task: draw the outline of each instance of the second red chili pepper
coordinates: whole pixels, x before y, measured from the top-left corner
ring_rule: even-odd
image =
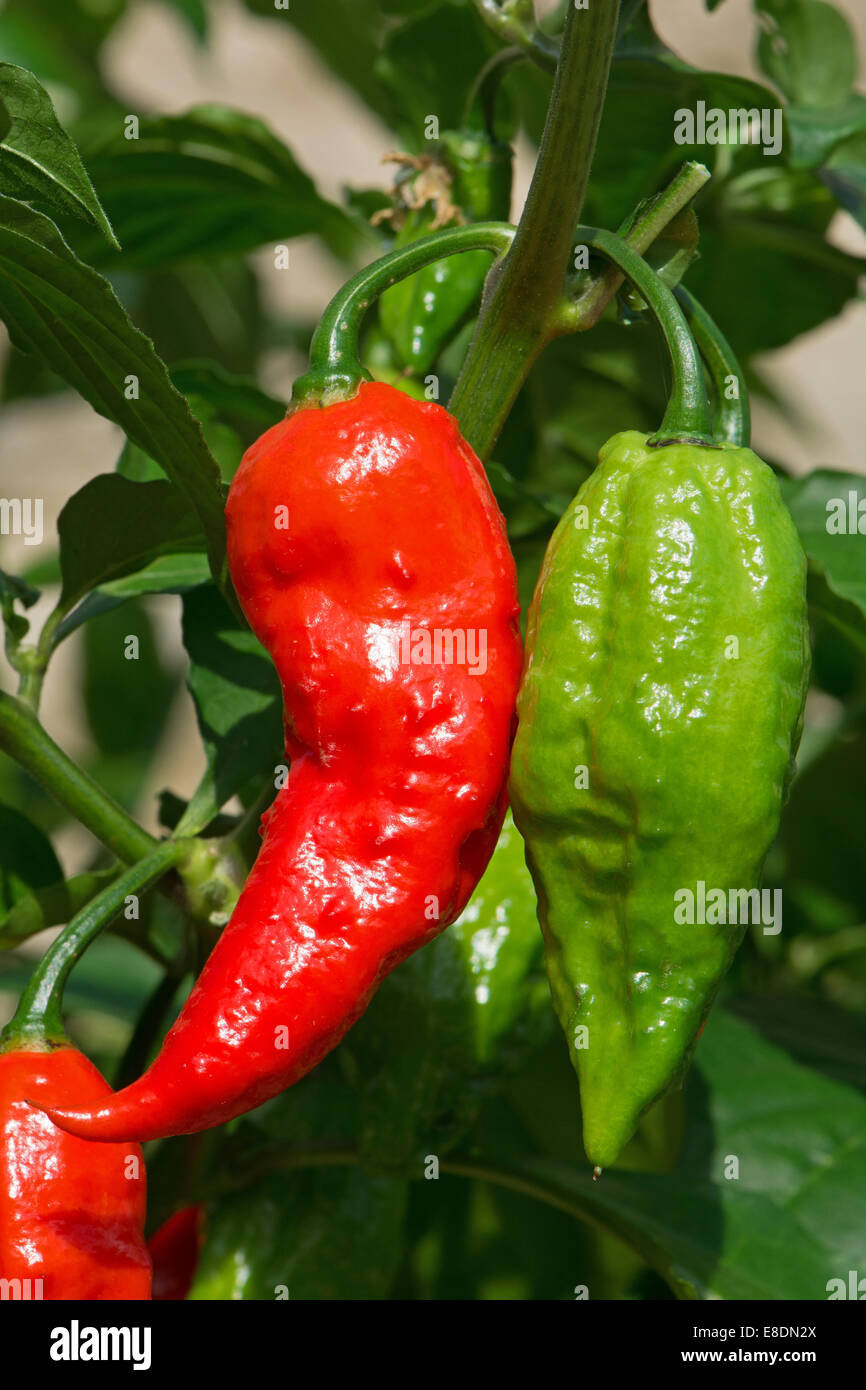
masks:
[[[28,1100],[54,1106],[76,1096],[98,1107],[112,1092],[91,1062],[70,1045],[46,1050],[17,1048],[0,1053],[0,1278],[6,1281],[3,1296],[36,1300],[148,1300],[151,1293],[151,1265],[143,1234],[146,1182],[142,1152],[136,1144],[93,1144],[64,1132]]]

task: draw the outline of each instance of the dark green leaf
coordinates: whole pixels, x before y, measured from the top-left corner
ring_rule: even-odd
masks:
[[[362,1300],[387,1298],[402,1252],[406,1184],[395,1179],[370,1176],[353,1166],[302,1170],[260,1180],[245,1191],[229,1196],[208,1208],[206,1241],[190,1298],[194,1300]]]
[[[4,607],[14,601],[18,601],[26,608],[32,607],[38,600],[41,592],[19,577],[0,570],[0,606]]]
[[[13,905],[34,891],[56,883],[63,878],[62,870],[48,838],[22,814],[11,807],[0,804],[0,916],[4,916]]]
[[[866,481],[859,475],[820,469],[801,479],[781,479],[783,494],[793,515],[810,562],[824,575],[831,590],[841,598],[857,606],[866,615],[866,569],[863,562],[866,533]]]
[[[120,248],[74,144],[58,121],[50,98],[31,72],[9,63],[0,63],[0,97],[11,120],[11,127],[0,142],[0,192],[19,199],[40,201],[50,212],[70,214],[95,224],[112,248]]]
[[[272,774],[282,759],[282,703],[279,683],[272,663],[252,633],[240,627],[215,589],[209,584],[188,592],[184,598],[183,639],[190,658],[189,682],[208,759],[208,789],[215,811],[253,777]]]
[[[125,138],[122,127],[86,155],[90,172],[123,246],[123,266],[166,267],[190,257],[213,257],[250,250],[263,244],[317,232],[333,250],[345,255],[357,243],[357,229],[342,210],[322,198],[287,148],[260,119],[220,105],[201,105],[182,115],[142,119],[137,138]],[[98,248],[76,236],[77,247],[87,260],[97,260]]]
[[[833,913],[827,919],[833,927],[853,926],[866,921],[866,882],[861,869],[866,832],[866,801],[862,795],[866,771],[866,735],[862,728],[845,731],[805,768],[795,780],[781,824],[780,839],[786,861],[785,900],[806,926],[822,924],[811,923],[812,905],[818,894],[824,915],[826,905],[832,905]]]
[[[166,481],[136,483],[113,473],[95,477],[74,495],[64,507],[58,519],[63,581],[60,602],[68,609],[94,588],[135,572],[161,555],[189,551],[201,537],[197,517],[178,490]]]
[[[68,614],[58,628],[57,641],[61,641],[77,628],[91,619],[121,606],[131,598],[154,593],[171,593],[180,594],[207,582],[211,575],[204,553],[198,552],[161,555],[135,572],[120,579],[109,581],[92,592]]]
[[[431,114],[437,117],[440,131],[464,125],[466,99],[475,78],[495,47],[487,30],[480,23],[473,7],[464,5],[446,5],[394,29],[388,36],[376,69],[377,76],[394,97],[393,125],[413,149],[425,147],[425,123]],[[443,71],[448,71],[448,83],[442,83]]]
[[[131,601],[121,610],[115,609],[89,621],[84,630],[84,673],[83,690],[84,712],[92,739],[104,758],[129,758],[138,752],[149,753],[155,748],[164,729],[177,686],[177,679],[166,671],[161,660],[149,614],[139,602]],[[135,660],[129,657],[129,636],[137,638]],[[137,759],[141,774],[146,773],[147,761]]]
[[[577,1211],[583,1210],[632,1245],[683,1299],[826,1299],[830,1281],[863,1263],[866,1184],[866,1101],[855,1091],[797,1064],[744,1024],[717,1009],[699,1043],[687,1093],[689,1119],[682,1156],[674,1175],[608,1170],[598,1184],[572,1162],[537,1159],[519,1160],[515,1176],[542,1181]]]

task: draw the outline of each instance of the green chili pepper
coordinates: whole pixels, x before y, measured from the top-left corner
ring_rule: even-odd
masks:
[[[509,791],[537,889],[554,1002],[579,1076],[586,1153],[598,1167],[613,1163],[646,1108],[682,1075],[711,1003],[757,904],[729,898],[732,891],[756,889],[766,853],[775,835],[800,733],[808,673],[804,554],[773,472],[748,448],[681,443],[652,446],[636,431],[614,436],[553,534],[531,606]]]
[[[480,131],[445,132],[427,156],[411,162],[412,175],[397,186],[406,189],[404,219],[395,238],[395,249],[410,244],[438,228],[458,223],[461,219],[471,222],[508,218],[511,192],[511,148]],[[380,297],[380,321],[402,365],[422,375],[429,369],[470,313],[480,295],[491,261],[489,253],[480,250],[437,262],[389,289]]]

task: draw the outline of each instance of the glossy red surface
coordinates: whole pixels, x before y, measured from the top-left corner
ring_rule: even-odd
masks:
[[[502,520],[482,467],[446,411],[381,384],[365,384],[351,401],[299,412],[271,429],[246,453],[231,489],[227,507],[229,565],[237,593],[253,629],[272,655],[283,686],[291,774],[264,820],[264,844],[230,921],[155,1062],[145,1076],[101,1107],[62,1112],[62,1123],[93,1138],[151,1138],[215,1126],[277,1094],[316,1065],[361,1014],[384,975],[458,916],[482,873],[498,836],[506,804],[504,789],[521,661],[515,569]],[[451,653],[445,633],[458,635]]]
[[[146,1195],[145,1169],[140,1147],[131,1143],[92,1143],[63,1132],[40,1110],[27,1103],[28,1099],[59,1106],[73,1098],[98,1107],[112,1092],[97,1070],[82,1054],[70,1047],[46,1053],[21,1051],[0,1053],[0,1279],[30,1281],[14,1291],[5,1286],[2,1296],[50,1300],[148,1300],[151,1292],[151,1265],[143,1235]]]

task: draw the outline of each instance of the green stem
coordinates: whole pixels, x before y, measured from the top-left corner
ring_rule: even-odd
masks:
[[[310,369],[294,383],[290,412],[315,406],[324,406],[356,396],[360,382],[370,379],[358,356],[358,340],[363,317],[375,298],[398,281],[449,255],[468,251],[489,250],[500,258],[506,254],[514,236],[514,228],[507,223],[486,222],[444,229],[387,254],[361,270],[346,283],[328,305],[313,337],[310,352]]]
[[[702,164],[690,161],[683,164],[668,186],[659,194],[642,205],[637,214],[630,217],[618,234],[632,249],[642,255],[646,252],[668,225],[691,201],[710,178],[709,170]],[[569,326],[572,331],[582,331],[593,326],[621,287],[625,277],[616,265],[610,265],[593,280],[571,307]]]
[[[158,842],[135,822],[86,772],[79,768],[48,735],[28,706],[9,694],[0,691],[0,747],[46,788],[48,792],[118,858],[127,863],[135,862],[150,853]]]
[[[70,972],[86,948],[123,908],[128,897],[142,892],[173,867],[189,852],[189,844],[183,841],[169,840],[158,843],[154,849],[104,890],[81,912],[75,916],[42,958],[21,998],[14,1017],[0,1036],[0,1050],[12,1050],[25,1044],[36,1045],[41,1049],[62,1044],[65,1040],[62,1018],[62,993]]]
[[[647,303],[664,337],[671,363],[672,383],[667,406],[659,432],[648,441],[653,446],[671,442],[690,442],[710,444],[712,440],[706,394],[700,359],[684,315],[673,293],[637,253],[612,232],[579,226],[576,239],[595,249],[611,261],[635,287]],[[561,312],[564,326],[571,323],[571,310],[566,305]]]
[[[544,134],[528,197],[510,253],[489,273],[475,335],[449,403],[465,437],[483,460],[488,457],[520,389],[538,355],[557,332],[556,315],[564,279],[571,262],[574,228],[579,219],[595,147],[614,43],[618,6],[615,0],[595,0],[587,10],[569,8]]]
[[[38,710],[43,685],[48,664],[54,649],[56,632],[66,613],[67,609],[58,605],[46,619],[35,646],[20,653],[21,663],[18,667],[21,675],[18,693],[20,699],[32,708],[34,712]]]
[[[740,447],[749,447],[751,430],[749,398],[742,372],[734,351],[714,320],[698,301],[684,286],[679,285],[674,292],[685,310],[695,342],[708,369],[714,385],[715,403],[713,426],[715,436]],[[732,398],[729,393],[733,384],[737,394]]]

